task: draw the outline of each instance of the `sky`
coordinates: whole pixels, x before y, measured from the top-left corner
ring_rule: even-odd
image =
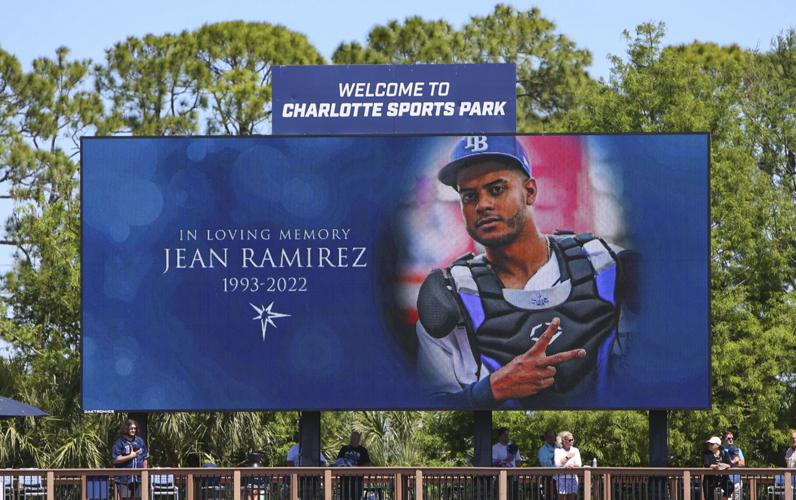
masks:
[[[106,48],[130,35],[160,34],[198,28],[202,24],[228,20],[268,21],[304,33],[328,60],[339,43],[346,41],[365,41],[369,29],[392,20],[418,15],[428,20],[444,19],[459,29],[473,16],[484,16],[491,12],[495,3],[488,1],[462,0],[404,0],[400,1],[358,0],[313,1],[309,0],[225,0],[221,2],[196,0],[139,0],[135,2],[121,2],[89,0],[27,0],[0,0],[0,47],[14,54],[28,67],[34,58],[51,54],[59,46],[68,46],[75,57],[101,59]],[[768,0],[752,1],[724,0],[684,1],[606,0],[601,1],[545,0],[536,2],[504,1],[518,9],[538,7],[544,17],[556,23],[556,29],[593,53],[592,76],[608,77],[610,67],[606,56],[624,54],[625,47],[622,32],[646,21],[664,21],[667,27],[666,44],[688,43],[697,40],[723,44],[736,43],[746,48],[768,49],[772,38],[790,25],[796,27],[796,11],[791,0]]]

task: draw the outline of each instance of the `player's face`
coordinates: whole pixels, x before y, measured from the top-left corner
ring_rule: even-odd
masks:
[[[465,219],[467,231],[473,239],[487,247],[499,247],[507,245],[516,240],[526,227],[528,220],[527,208],[535,202],[536,190],[535,180],[527,177],[518,169],[510,167],[498,162],[485,162],[463,169],[458,175],[457,182],[462,210]]]

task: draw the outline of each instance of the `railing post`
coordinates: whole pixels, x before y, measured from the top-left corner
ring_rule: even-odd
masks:
[[[612,498],[611,483],[611,474],[606,472],[603,476],[603,498],[608,499]]]
[[[422,471],[418,469],[415,474],[415,500],[423,500],[423,475]]]
[[[592,494],[591,495],[592,484],[591,471],[588,469],[584,469],[584,500],[591,500]]]
[[[691,500],[691,476],[690,471],[686,470],[683,473],[683,500]]]
[[[55,474],[52,470],[47,472],[46,476],[47,486],[47,500],[55,500]]]
[[[792,476],[792,472],[786,471],[784,474],[784,500],[793,500],[793,491]]]
[[[756,477],[752,477],[747,479],[748,483],[749,493],[749,500],[757,500],[757,479]]]
[[[393,498],[396,500],[403,500],[402,481],[402,474],[396,471],[394,478],[394,493]]]
[[[507,471],[504,469],[499,472],[498,489],[498,496],[499,500],[507,500]]]
[[[149,472],[145,470],[141,472],[141,497],[144,499],[150,497],[149,478]]]
[[[194,500],[194,476],[192,473],[188,473],[186,481],[186,500]]]
[[[298,500],[299,483],[299,477],[297,473],[291,473],[291,481],[290,496],[291,500]]]
[[[233,500],[241,500],[241,475],[240,470],[235,470],[233,473]]]
[[[85,474],[81,474],[81,500],[87,500],[87,478]]]
[[[331,469],[324,469],[324,500],[332,500],[333,496],[333,482],[332,473]]]

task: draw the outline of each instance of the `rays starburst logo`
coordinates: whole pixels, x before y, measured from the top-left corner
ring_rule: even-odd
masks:
[[[290,317],[290,315],[273,311],[274,302],[272,302],[266,306],[257,306],[251,303],[249,304],[258,314],[252,319],[256,321],[260,321],[262,337],[264,342],[267,331],[269,325],[276,329],[276,323],[272,320],[280,318]]]

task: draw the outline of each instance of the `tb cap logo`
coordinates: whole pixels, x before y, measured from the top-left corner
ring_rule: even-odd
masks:
[[[474,153],[484,151],[488,149],[487,136],[468,136],[466,138],[465,149],[470,151]]]

